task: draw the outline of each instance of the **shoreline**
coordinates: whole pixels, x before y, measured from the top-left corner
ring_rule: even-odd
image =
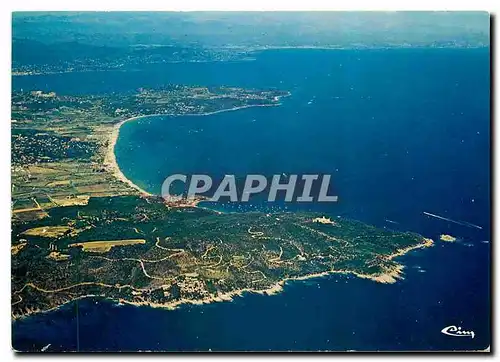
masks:
[[[236,290],[197,300],[191,299],[182,299],[164,304],[147,302],[136,302],[113,298],[100,295],[92,294],[80,296],[55,307],[45,310],[35,310],[30,313],[18,316],[12,316],[13,321],[23,319],[32,316],[55,311],[70,303],[87,298],[102,298],[118,305],[125,304],[140,307],[144,306],[159,309],[174,310],[184,305],[203,305],[218,302],[229,302],[234,300],[234,297],[243,297],[245,293],[271,296],[283,292],[285,286],[287,282],[296,281],[301,281],[311,279],[320,278],[337,274],[348,275],[350,274],[361,279],[368,279],[375,282],[383,284],[392,284],[396,283],[398,279],[403,279],[402,274],[405,266],[401,264],[397,264],[394,269],[386,271],[380,274],[362,274],[355,271],[345,270],[332,270],[300,276],[287,278],[283,279],[266,289],[259,289],[245,288]],[[402,256],[413,250],[427,248],[434,245],[434,241],[429,238],[423,238],[421,243],[399,250],[385,257],[389,260]]]
[[[180,115],[172,114],[157,114],[134,116],[120,121],[112,126],[113,128],[108,138],[108,145],[104,155],[104,166],[109,169],[114,177],[137,191],[143,196],[155,196],[155,195],[145,190],[126,177],[119,166],[116,159],[115,148],[119,135],[121,126],[130,121],[135,121],[146,117],[169,116],[179,117],[188,116],[206,116],[226,112],[234,111],[242,109],[257,107],[271,107],[280,106],[282,103],[277,103],[273,104],[265,104],[247,105],[226,109],[196,114],[184,114]],[[291,96],[290,92],[284,96]],[[279,95],[278,100],[282,97],[285,97]]]
[[[119,166],[116,159],[115,148],[119,135],[120,129],[123,124],[127,122],[136,120],[141,118],[144,116],[136,116],[121,121],[115,124],[108,138],[108,144],[107,149],[104,156],[104,163],[105,167],[109,168],[113,176],[120,181],[126,184],[134,189],[138,191],[143,195],[148,196],[154,196],[135,184],[129,179],[124,175]]]
[[[208,304],[213,302],[232,301],[235,296],[242,296],[246,293],[265,295],[273,295],[282,292],[286,283],[290,281],[298,281],[328,276],[336,274],[350,274],[362,279],[369,279],[378,283],[391,284],[402,278],[402,273],[405,267],[403,264],[396,264],[393,268],[389,268],[378,274],[364,274],[351,270],[329,270],[322,272],[282,279],[265,289],[245,288],[218,294],[200,299],[182,299],[166,303],[139,302],[129,301],[122,299],[111,298],[101,295],[83,295],[67,301],[62,304],[46,310],[35,310],[22,315],[13,317],[14,320],[20,319],[41,313],[45,313],[56,310],[72,302],[87,298],[96,297],[107,299],[113,302],[127,304],[137,306],[148,306],[152,308],[160,308],[173,310],[185,304],[198,305]],[[116,158],[115,149],[121,126],[127,122],[138,120],[142,118],[160,116],[172,116],[176,117],[191,116],[203,116],[253,107],[259,107],[278,106],[282,103],[275,103],[273,104],[266,104],[248,105],[198,114],[184,114],[180,115],[172,114],[157,114],[134,116],[120,121],[112,126],[112,130],[108,138],[109,142],[104,155],[104,166],[111,172],[114,177],[137,191],[143,196],[155,196],[134,183],[124,175],[117,162]],[[396,251],[384,257],[389,261],[397,257],[402,256],[413,250],[433,246],[434,243],[432,239],[422,238],[421,242]],[[189,206],[193,207],[198,207],[197,204]],[[290,91],[284,97],[291,95]],[[278,101],[282,97],[277,97]]]

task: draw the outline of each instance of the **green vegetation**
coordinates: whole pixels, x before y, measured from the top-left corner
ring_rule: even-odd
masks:
[[[69,301],[93,295],[138,304],[171,307],[187,302],[207,302],[227,299],[244,291],[277,292],[285,280],[336,272],[349,273],[383,282],[394,282],[400,275],[403,267],[392,259],[412,249],[433,245],[431,241],[415,234],[380,230],[359,222],[309,213],[221,213],[187,205],[166,204],[162,198],[139,196],[139,192],[117,177],[112,148],[119,122],[131,117],[152,114],[203,114],[233,109],[239,107],[276,105],[288,92],[273,90],[251,90],[223,87],[212,88],[171,85],[160,89],[140,89],[134,93],[71,96],[39,91],[14,93],[12,100],[12,206],[12,314],[14,318],[55,308]]]
[[[133,303],[172,306],[182,302],[211,301],[246,290],[262,291],[271,289],[283,280],[328,272],[351,272],[381,281],[391,282],[383,276],[398,276],[400,265],[391,257],[410,248],[429,246],[428,241],[417,234],[381,230],[359,222],[339,218],[330,223],[321,223],[313,220],[321,215],[309,213],[231,213],[223,214],[199,208],[168,208],[161,199],[132,196],[91,198],[87,205],[51,208],[48,212],[50,217],[15,225],[12,232],[13,244],[27,244],[12,256],[12,299],[14,316],[51,309],[73,299],[88,295],[97,295]],[[108,239],[113,247],[92,250],[72,245],[97,240],[102,244]],[[53,231],[57,225],[61,231],[49,239],[43,235],[43,227]],[[50,256],[55,251],[64,258]],[[122,246],[117,239],[124,239]],[[142,241],[132,243],[128,239]]]
[[[253,90],[225,87],[202,87],[175,85],[168,85],[160,89],[140,89],[134,92],[93,95],[59,95],[53,92],[34,91],[30,92],[14,92],[12,98],[12,190],[14,221],[31,220],[46,217],[45,210],[53,207],[84,203],[89,197],[97,197],[135,194],[137,191],[114,177],[115,167],[109,158],[112,132],[119,122],[132,117],[155,114],[202,114],[233,109],[238,107],[279,105],[280,97],[288,95],[288,92],[276,90]]]

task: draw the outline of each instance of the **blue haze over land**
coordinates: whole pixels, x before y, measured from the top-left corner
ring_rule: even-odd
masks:
[[[127,71],[59,74],[13,78],[13,89],[37,89],[71,94],[122,91],[171,83],[254,88],[278,88],[292,92],[279,107],[257,107],[205,116],[151,117],[123,124],[116,148],[117,160],[126,177],[148,190],[157,193],[166,175],[177,173],[331,173],[333,186],[340,201],[336,204],[303,206],[335,216],[340,215],[383,227],[416,232],[436,240],[436,247],[412,252],[399,259],[405,266],[405,279],[389,286],[349,276],[335,276],[287,283],[283,293],[274,296],[246,295],[233,301],[202,306],[184,306],[174,311],[118,305],[100,300],[85,300],[69,304],[56,311],[27,318],[13,323],[14,343],[20,348],[52,344],[51,349],[116,350],[377,350],[477,349],[486,348],[490,342],[489,270],[490,266],[490,138],[489,49],[408,49],[375,50],[271,50],[257,53],[255,61],[184,63],[146,66]],[[449,337],[439,332],[451,324],[475,331],[475,339]],[[424,211],[482,226],[481,230],[423,216]],[[440,243],[439,234],[450,234],[460,239],[455,243]],[[245,211],[230,205],[217,205],[227,211]]]

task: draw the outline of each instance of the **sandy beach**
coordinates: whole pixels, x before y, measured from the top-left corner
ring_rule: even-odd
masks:
[[[110,170],[114,177],[130,186],[141,194],[147,196],[151,196],[153,195],[141,188],[126,177],[123,173],[119,167],[116,160],[115,149],[116,143],[119,136],[120,129],[123,124],[127,122],[136,120],[141,118],[145,116],[138,116],[123,120],[113,126],[113,129],[109,137],[108,147],[106,151],[104,162],[106,167]]]
[[[118,139],[121,126],[125,123],[147,117],[160,116],[204,116],[233,111],[254,107],[272,107],[281,105],[281,103],[276,103],[274,104],[250,105],[241,106],[229,109],[225,109],[216,111],[197,114],[187,114],[183,115],[169,114],[158,114],[135,116],[121,121],[114,125],[112,131],[109,136],[108,142],[108,146],[106,150],[104,161],[105,166],[110,170],[114,177],[136,190],[143,196],[153,196],[152,194],[140,187],[134,183],[124,175],[116,161],[115,148]]]
[[[289,281],[300,280],[322,277],[333,274],[350,274],[360,278],[372,280],[381,283],[393,283],[402,278],[403,265],[397,265],[396,267],[381,274],[361,274],[354,271],[346,270],[331,270],[319,273],[283,279],[267,289],[258,289],[248,288],[237,290],[198,300],[183,299],[168,303],[163,304],[159,304],[147,302],[133,302],[125,300],[120,300],[117,302],[139,306],[146,305],[155,308],[159,308],[174,309],[183,304],[205,304],[215,302],[230,301],[236,296],[240,296],[246,293],[252,293],[270,295],[276,294],[282,291],[285,283]],[[116,161],[115,150],[116,143],[119,136],[120,127],[127,122],[137,120],[141,118],[153,116],[177,116],[179,115],[153,115],[132,117],[115,124],[109,138],[108,146],[105,157],[105,164],[117,179],[125,183],[145,196],[152,196],[152,194],[138,186],[126,177],[120,169]],[[434,244],[433,239],[423,238],[422,243],[405,248],[397,251],[387,257],[388,260],[404,255],[412,250],[422,248],[430,247]],[[251,107],[268,106],[277,106],[281,104],[267,104],[265,105],[250,105],[200,114],[187,114],[184,116],[202,116],[238,110]],[[77,298],[79,299],[89,297],[90,295]]]

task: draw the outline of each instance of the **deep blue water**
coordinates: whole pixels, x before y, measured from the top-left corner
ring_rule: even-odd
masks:
[[[175,173],[228,173],[242,175],[249,173],[279,174],[331,173],[333,186],[340,200],[337,204],[303,206],[311,209],[361,220],[378,226],[413,231],[437,240],[442,232],[461,238],[457,244],[436,243],[434,248],[414,252],[400,259],[407,267],[404,280],[392,285],[384,285],[351,277],[339,276],[289,283],[282,294],[274,296],[246,295],[232,302],[200,306],[186,306],[174,311],[116,305],[103,301],[79,301],[76,319],[76,302],[49,314],[31,317],[13,324],[14,346],[19,349],[39,348],[51,342],[54,349],[109,350],[382,350],[477,349],[489,346],[490,190],[489,49],[401,49],[397,50],[330,51],[310,50],[266,51],[253,62],[197,63],[150,66],[134,71],[19,77],[13,79],[13,88],[53,90],[60,93],[89,93],[125,90],[171,83],[242,86],[259,88],[276,87],[293,92],[279,107],[259,107],[200,117],[151,117],[127,123],[122,127],[116,150],[118,163],[129,178],[151,191],[158,192],[165,176]],[[453,324],[475,332],[475,339],[450,337],[440,333],[441,329]],[[426,217],[424,211],[479,225],[481,230]],[[229,204],[215,207],[242,212],[242,207]],[[385,218],[399,223],[390,225]]]

